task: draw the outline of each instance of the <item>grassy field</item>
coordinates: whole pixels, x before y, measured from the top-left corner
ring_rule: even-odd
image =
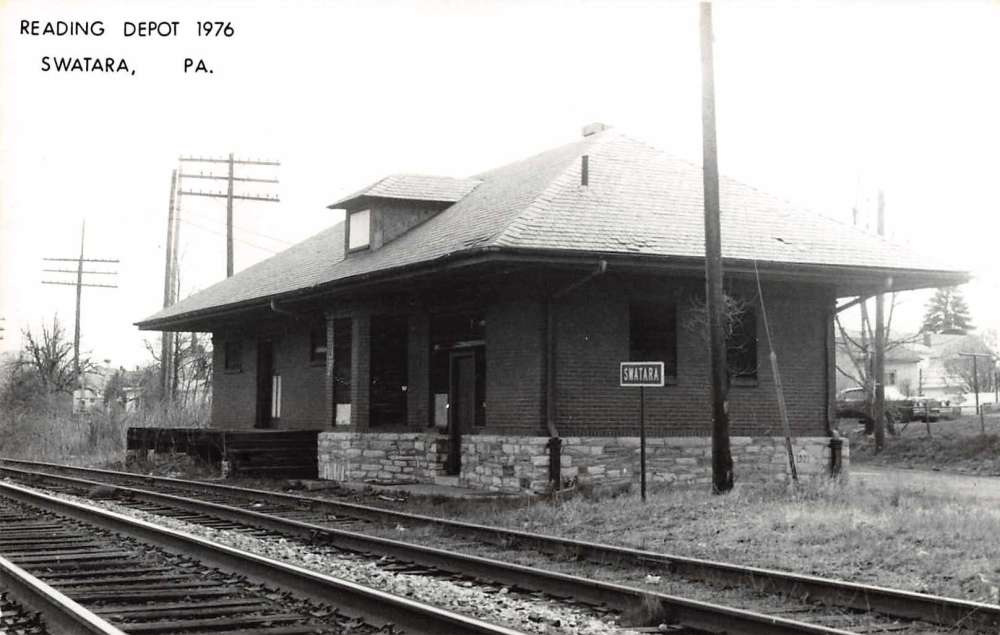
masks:
[[[417,511],[460,518],[471,521],[651,550],[741,563],[983,601],[999,602],[1000,564],[996,557],[996,538],[1000,533],[1000,510],[980,507],[975,501],[934,496],[904,485],[887,492],[872,491],[849,481],[833,481],[794,488],[739,487],[727,496],[714,496],[703,490],[656,490],[644,505],[634,492],[611,498],[578,497],[563,502],[546,502],[527,507],[482,504],[472,507],[451,502],[410,504]]]
[[[900,426],[901,434],[896,437],[887,435],[885,450],[877,456],[874,452],[874,444],[872,439],[856,433],[850,436],[852,463],[947,471],[981,475],[1000,475],[1000,413],[984,415],[986,434],[982,434],[981,422],[978,416],[969,415],[953,420],[943,420],[927,424],[923,422],[912,422],[904,429]]]

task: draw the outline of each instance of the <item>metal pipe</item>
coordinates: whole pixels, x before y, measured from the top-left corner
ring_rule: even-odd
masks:
[[[549,478],[556,490],[561,489],[561,440],[556,424],[557,413],[556,404],[556,374],[555,370],[556,350],[556,324],[553,305],[559,299],[607,271],[607,260],[600,259],[596,269],[587,275],[554,292],[546,301],[545,310],[546,314],[545,335],[545,417],[546,427],[550,438],[547,444],[549,455]]]

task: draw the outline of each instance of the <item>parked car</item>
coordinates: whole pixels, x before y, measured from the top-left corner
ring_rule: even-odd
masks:
[[[893,421],[906,422],[914,419],[936,421],[940,416],[940,404],[934,399],[922,396],[910,397],[904,396],[895,386],[885,386],[884,391],[886,415]],[[838,395],[835,412],[838,418],[855,418],[865,421],[869,419],[865,393],[862,387],[843,389]]]
[[[912,398],[911,418],[923,421],[929,421],[933,422],[940,419],[942,411],[941,404],[938,400],[921,395]]]

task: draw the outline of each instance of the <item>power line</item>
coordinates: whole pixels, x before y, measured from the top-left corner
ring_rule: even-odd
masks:
[[[202,230],[203,231],[219,236],[226,236],[223,232],[197,224],[187,219],[181,219],[181,222],[185,224]],[[280,252],[240,238],[234,238],[235,241],[246,245],[252,247],[275,254],[280,253]]]
[[[267,179],[244,177],[237,177],[234,172],[237,165],[258,165],[279,167],[280,163],[276,161],[256,159],[235,159],[233,153],[229,153],[228,157],[224,158],[200,157],[180,157],[179,162],[184,163],[207,163],[226,164],[228,172],[224,175],[206,174],[195,175],[182,172],[178,175],[178,183],[184,178],[192,178],[225,180],[227,184],[226,192],[186,191],[181,188],[177,195],[200,196],[214,198],[225,198],[227,203],[226,226],[226,277],[231,277],[234,271],[233,228],[233,200],[249,200],[267,202],[279,202],[278,195],[234,194],[234,184],[237,180],[244,182],[277,183],[277,179]]]
[[[72,286],[76,287],[76,303],[74,333],[74,372],[76,381],[82,388],[79,353],[80,340],[81,306],[82,288],[88,287],[117,288],[117,285],[84,282],[84,273],[91,275],[96,272],[91,271],[85,272],[83,268],[85,263],[119,263],[119,259],[91,259],[85,258],[85,220],[81,225],[80,254],[78,258],[43,258],[43,261],[65,262],[72,261],[77,262],[77,270],[42,270],[59,273],[76,273],[76,282],[71,282],[55,280],[42,280],[42,284]],[[107,272],[107,275],[117,275],[117,272]]]
[[[233,226],[234,230],[238,230],[245,233],[249,233],[270,240],[292,246],[294,242],[279,238],[250,229],[248,227],[234,224]],[[195,213],[194,216],[197,216],[199,221],[201,221],[225,226],[225,222],[212,218],[205,214],[199,213]]]

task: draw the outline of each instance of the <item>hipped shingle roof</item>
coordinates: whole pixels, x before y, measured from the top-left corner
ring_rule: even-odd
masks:
[[[438,214],[377,250],[344,256],[343,223],[333,227],[139,322],[145,328],[253,300],[267,298],[456,255],[506,250],[690,258],[704,258],[703,182],[701,166],[668,155],[615,130],[607,130],[515,163],[465,179],[399,175],[387,178],[333,204],[333,208],[363,196],[456,201]],[[722,177],[720,183],[723,258],[787,265],[804,264],[853,269],[877,268],[954,273],[957,279],[965,273],[863,230],[801,209],[733,179]],[[581,158],[588,155],[589,184],[581,185]]]

